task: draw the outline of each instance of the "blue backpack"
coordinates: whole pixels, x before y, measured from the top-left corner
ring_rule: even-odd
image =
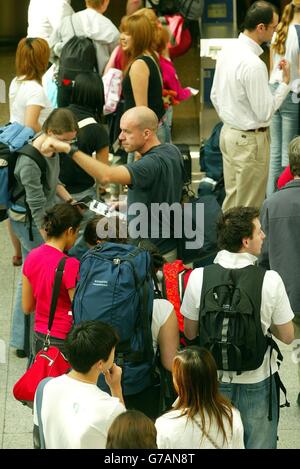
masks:
[[[16,182],[14,172],[18,156],[21,154],[26,156],[33,160],[39,166],[41,173],[41,180],[42,184],[46,184],[46,173],[47,165],[45,159],[36,148],[26,142],[34,135],[34,131],[30,128],[29,128],[15,122],[0,128],[0,222],[7,218],[7,209],[25,194],[25,190],[23,188],[18,194],[14,193],[14,189]],[[30,208],[26,205],[26,212],[31,220]]]
[[[135,394],[149,387],[152,383],[152,374],[154,363],[154,357],[151,328],[154,293],[151,272],[151,258],[147,250],[131,245],[105,242],[88,251],[81,259],[79,278],[73,302],[73,309],[74,323],[78,324],[86,320],[100,320],[111,325],[117,332],[120,340],[116,348],[116,363],[123,367],[122,380],[123,392],[125,396]],[[104,390],[108,390],[101,374],[97,385]]]

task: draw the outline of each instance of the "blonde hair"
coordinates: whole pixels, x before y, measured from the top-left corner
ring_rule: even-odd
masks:
[[[46,71],[48,65],[50,54],[50,50],[47,41],[41,38],[24,38],[19,41],[16,53],[16,75],[18,78],[24,76],[24,80],[35,80],[41,84],[42,82],[42,77]]]
[[[272,45],[273,50],[280,55],[284,55],[286,51],[286,43],[288,32],[289,26],[293,19],[295,10],[295,5],[291,1],[284,9],[281,21],[278,26],[274,43]]]
[[[170,33],[167,27],[163,26],[158,17],[153,9],[149,8],[143,8],[136,11],[133,15],[146,16],[149,20],[152,25],[153,29],[153,49],[160,54],[165,50],[170,40]]]

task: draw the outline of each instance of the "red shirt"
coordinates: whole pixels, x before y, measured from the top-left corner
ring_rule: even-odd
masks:
[[[36,302],[34,331],[41,333],[47,334],[51,300],[55,275],[55,271],[61,258],[66,255],[59,250],[46,244],[44,244],[34,249],[26,257],[23,268],[23,273],[27,278],[32,286],[34,298]],[[68,294],[68,290],[74,288],[76,284],[76,280],[79,268],[79,261],[74,258],[68,257],[66,262],[59,296],[51,332],[51,336],[64,340],[72,325],[73,321],[71,313],[71,302]]]
[[[278,189],[280,189],[286,185],[289,182],[294,179],[294,177],[291,172],[290,170],[290,166],[287,166],[283,172],[281,174],[278,179],[277,184]]]

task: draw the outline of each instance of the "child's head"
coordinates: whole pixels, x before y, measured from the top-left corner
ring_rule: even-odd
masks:
[[[152,420],[141,412],[136,410],[127,410],[127,411],[119,415],[113,422],[108,432],[107,438],[106,449],[157,449],[156,438],[156,429]]]
[[[118,243],[123,244],[127,244],[127,228],[126,223],[120,220],[119,217],[112,217],[108,218],[101,215],[97,215],[88,222],[85,228],[83,236],[85,241],[90,248],[94,247],[101,242],[105,242],[105,241]]]

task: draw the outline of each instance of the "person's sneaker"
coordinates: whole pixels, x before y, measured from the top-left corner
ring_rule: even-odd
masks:
[[[300,408],[300,391],[297,398],[297,403]]]
[[[16,349],[16,356],[19,358],[26,358],[27,356],[26,352],[24,350],[20,349]]]

